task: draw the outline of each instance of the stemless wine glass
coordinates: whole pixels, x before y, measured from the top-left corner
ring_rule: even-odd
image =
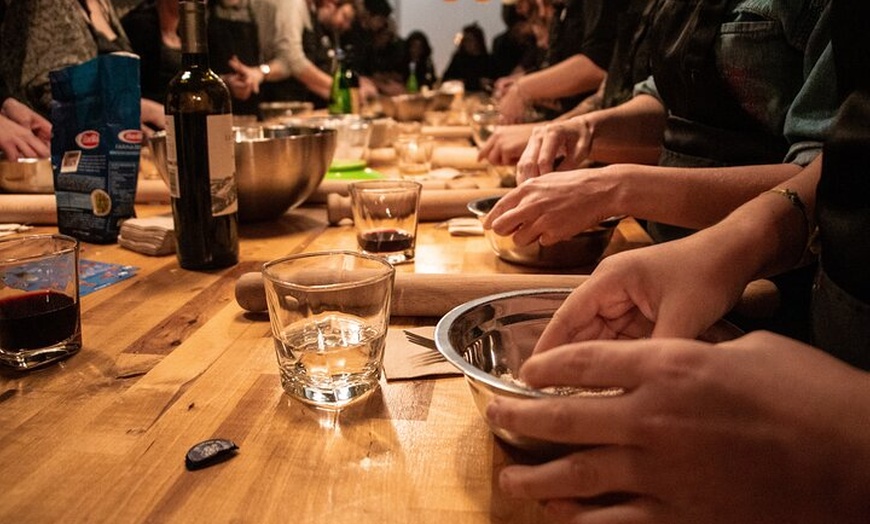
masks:
[[[494,105],[487,104],[474,109],[470,114],[470,123],[473,139],[479,149],[493,133],[499,123],[500,118],[500,114]]]

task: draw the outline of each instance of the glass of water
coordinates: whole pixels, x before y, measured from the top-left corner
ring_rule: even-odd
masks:
[[[381,373],[395,271],[392,265],[380,258],[354,252],[337,251],[295,255],[271,261],[264,265],[263,273],[271,326],[283,389],[292,398],[320,408],[337,410],[366,397],[377,389]]]

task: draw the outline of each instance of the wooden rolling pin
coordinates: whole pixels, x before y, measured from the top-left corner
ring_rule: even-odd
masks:
[[[391,315],[398,316],[441,317],[458,305],[491,294],[534,288],[575,288],[589,278],[588,275],[545,274],[423,274],[396,273],[391,305]],[[767,280],[757,280],[749,283],[733,311],[751,318],[769,318],[779,306],[779,294],[774,284]],[[267,307],[262,275],[258,272],[244,273],[237,281],[235,291],[236,300],[243,309],[253,312],[266,312]]]
[[[57,225],[57,213],[56,198],[53,194],[0,194],[0,223],[19,223],[37,225]],[[160,180],[138,180],[136,198],[135,203],[159,203],[164,204],[170,202],[168,187]]]
[[[443,221],[451,218],[474,215],[467,208],[468,203],[476,199],[495,196],[501,196],[508,192],[509,188],[490,188],[492,189],[446,190],[425,190],[421,192],[420,205],[418,216],[418,221]],[[351,203],[350,197],[343,196],[338,194],[329,194],[327,201],[328,224],[335,225],[345,218],[352,218]]]
[[[344,196],[349,195],[348,185],[353,181],[331,179],[329,180],[324,180],[307,200],[308,203],[326,203],[330,194],[335,193]],[[447,180],[425,180],[421,181],[424,191],[433,190],[454,190],[477,189],[479,186],[474,180],[463,177]]]
[[[396,273],[391,305],[391,315],[398,316],[441,317],[455,307],[473,299],[492,294],[517,290],[536,288],[573,288],[587,279],[587,275],[492,274],[434,274]],[[236,300],[243,309],[253,312],[267,312],[266,300],[261,272],[244,273],[237,281],[235,291]]]

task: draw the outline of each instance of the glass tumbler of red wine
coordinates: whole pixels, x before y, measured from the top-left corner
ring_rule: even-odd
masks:
[[[81,334],[78,271],[79,243],[75,238],[58,234],[24,236],[0,241],[0,364],[19,370],[33,369],[67,357],[79,351],[82,341]]]
[[[409,263],[414,259],[420,197],[422,185],[418,182],[409,180],[369,180],[350,184],[351,207],[359,247],[362,252],[378,256],[393,264]]]

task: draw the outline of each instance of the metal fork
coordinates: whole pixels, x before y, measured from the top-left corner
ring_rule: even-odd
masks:
[[[418,360],[420,364],[432,364],[446,361],[443,355],[438,351],[434,340],[430,338],[408,330],[403,330],[404,333],[408,341],[414,344],[431,350],[431,352],[419,355],[414,360]]]

